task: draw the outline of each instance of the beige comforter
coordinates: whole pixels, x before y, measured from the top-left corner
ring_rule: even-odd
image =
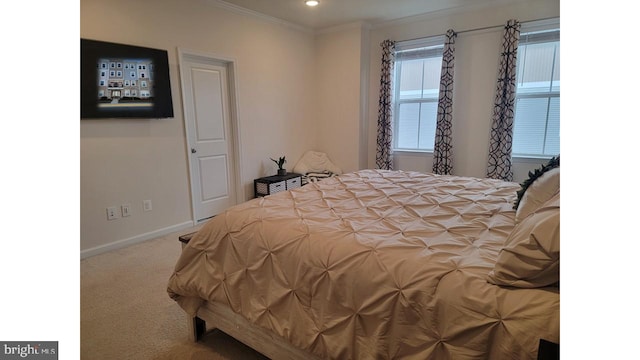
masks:
[[[523,289],[501,287],[487,283],[487,275],[495,263],[499,250],[513,227],[515,212],[512,208],[519,185],[501,181],[397,171],[363,170],[240,204],[210,220],[191,240],[178,261],[169,282],[168,292],[189,314],[194,315],[202,299],[226,304],[253,323],[277,333],[296,346],[328,359],[535,359],[540,338],[559,343],[559,288]]]

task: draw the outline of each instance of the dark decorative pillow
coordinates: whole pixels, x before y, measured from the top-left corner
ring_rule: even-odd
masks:
[[[560,154],[558,156],[551,158],[547,164],[543,164],[540,168],[528,173],[529,178],[520,184],[522,189],[517,192],[517,198],[513,208],[515,210],[517,210],[521,200],[529,186],[537,179],[541,176],[546,172],[560,166]]]

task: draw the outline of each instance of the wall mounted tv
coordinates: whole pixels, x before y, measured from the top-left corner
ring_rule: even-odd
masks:
[[[174,116],[171,92],[167,51],[164,50],[85,39],[81,39],[81,119],[110,118],[169,118]]]

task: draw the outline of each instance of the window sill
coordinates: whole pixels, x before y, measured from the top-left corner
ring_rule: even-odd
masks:
[[[524,155],[520,156],[516,155],[513,155],[512,158],[513,162],[520,163],[540,163],[540,161],[548,162],[553,156],[542,156]]]
[[[404,155],[425,155],[423,154],[429,155],[433,155],[433,151],[431,150],[397,150],[393,149],[393,154]]]

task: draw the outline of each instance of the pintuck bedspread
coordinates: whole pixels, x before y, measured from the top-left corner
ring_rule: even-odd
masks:
[[[487,278],[515,224],[514,202],[519,184],[494,180],[399,171],[362,170],[236,205],[206,223],[183,250],[168,284],[169,295],[192,316],[205,301],[223,303],[252,323],[275,333],[297,347],[324,359],[535,359],[540,338],[559,343],[559,288],[555,286],[528,289],[493,285]]]

